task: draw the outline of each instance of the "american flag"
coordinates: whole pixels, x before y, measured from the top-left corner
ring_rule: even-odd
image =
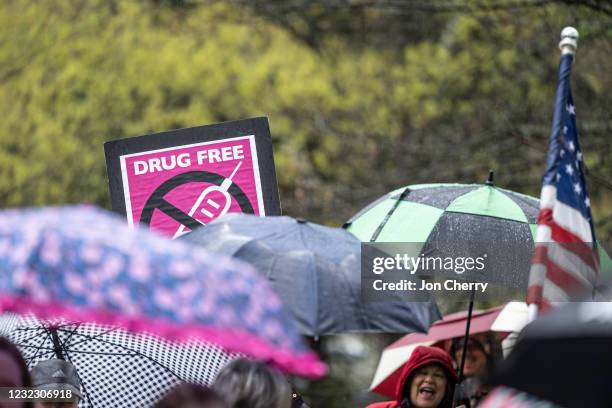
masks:
[[[570,78],[573,59],[573,54],[564,54],[561,58],[559,69],[559,76],[550,141],[547,158],[547,167],[543,179],[534,255],[530,272],[527,302],[538,304],[541,310],[545,310],[553,303],[573,300],[573,294],[591,293],[596,284],[599,268],[599,261],[584,171],[583,155],[579,144],[576,123],[576,114],[570,87]]]

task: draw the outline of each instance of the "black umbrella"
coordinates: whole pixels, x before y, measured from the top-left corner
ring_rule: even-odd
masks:
[[[30,369],[43,359],[60,358],[74,364],[80,382],[82,397],[78,408],[108,407],[119,408],[150,407],[170,389],[181,382],[188,382],[206,385],[212,382],[217,372],[236,355],[231,355],[212,345],[200,342],[182,344],[170,343],[156,336],[141,334],[132,334],[120,329],[101,325],[64,322],[57,321],[52,323],[39,320],[33,317],[21,317],[14,315],[1,315],[0,320],[0,335],[7,337],[17,345]]]
[[[432,322],[441,317],[435,303],[394,301],[363,303],[361,296],[360,241],[351,234],[341,229],[327,227],[289,217],[262,217],[238,214],[230,214],[185,236],[186,240],[202,246],[211,251],[233,256],[252,264],[271,281],[273,288],[293,313],[303,334],[313,336],[336,333],[359,332],[400,332],[427,331]]]
[[[501,363],[491,379],[490,383],[506,385],[558,404],[567,408],[607,408],[612,407],[612,302],[586,302],[569,304],[544,315],[525,327],[513,350],[505,361]]]

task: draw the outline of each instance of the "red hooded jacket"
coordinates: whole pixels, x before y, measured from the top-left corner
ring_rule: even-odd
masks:
[[[407,380],[416,369],[432,363],[440,364],[444,368],[447,373],[447,377],[453,386],[457,382],[458,378],[451,359],[450,355],[442,349],[436,347],[418,346],[413,351],[409,359],[402,368],[401,379],[397,384],[394,401],[383,402],[371,404],[366,408],[395,408],[400,407],[403,393]]]

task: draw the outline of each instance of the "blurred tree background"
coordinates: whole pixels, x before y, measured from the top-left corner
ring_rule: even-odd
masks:
[[[483,182],[492,168],[496,170],[496,185],[538,196],[551,119],[559,55],[557,45],[561,28],[573,24],[581,34],[573,76],[573,88],[597,234],[610,253],[612,238],[612,146],[610,142],[612,94],[612,6],[600,0],[453,0],[437,1],[395,0],[139,0],[72,0],[37,2],[6,0],[0,6],[0,207],[85,202],[111,207],[102,146],[107,140],[248,117],[268,116],[273,137],[283,213],[337,226],[372,200],[397,186],[425,182]],[[351,378],[350,365],[339,362],[331,379],[310,393],[314,406],[343,407],[355,405],[354,389],[367,386],[367,380]],[[380,344],[380,338],[364,341]]]

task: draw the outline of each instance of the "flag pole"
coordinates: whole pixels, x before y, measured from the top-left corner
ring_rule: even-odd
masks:
[[[574,27],[568,26],[562,30],[560,35],[561,39],[559,43],[559,48],[561,51],[561,56],[568,54],[571,54],[575,58],[575,54],[577,49],[578,43],[579,33]],[[532,321],[536,319],[539,312],[539,307],[537,303],[530,303],[528,306],[528,321]]]

